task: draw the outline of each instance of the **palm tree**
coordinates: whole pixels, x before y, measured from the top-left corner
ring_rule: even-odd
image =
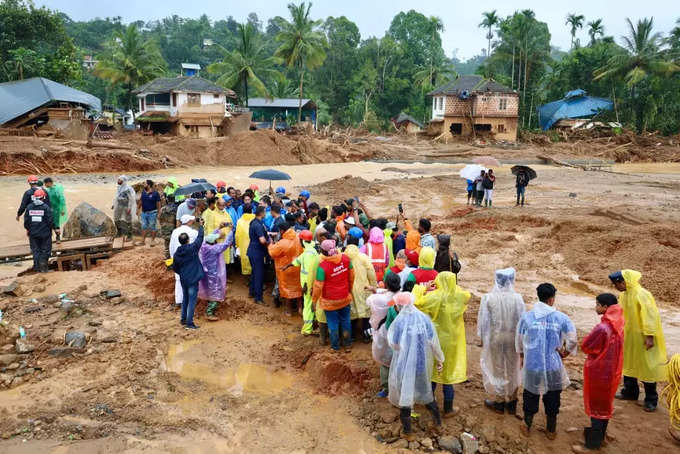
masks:
[[[325,51],[326,43],[325,35],[318,28],[322,22],[310,19],[309,14],[312,5],[311,1],[308,5],[303,1],[299,6],[291,3],[287,5],[293,21],[285,21],[282,25],[282,30],[277,34],[276,38],[281,44],[274,54],[280,61],[290,68],[295,68],[300,72],[298,122],[302,121],[301,116],[304,78],[306,70],[312,70],[322,65],[326,55]]]
[[[270,93],[273,97],[280,98],[289,98],[297,96],[297,87],[294,86],[291,80],[286,77],[286,75],[280,72],[276,72],[273,75]]]
[[[491,41],[493,38],[493,27],[499,23],[500,19],[496,14],[496,10],[488,12],[484,12],[482,15],[484,20],[477,26],[482,28],[487,28],[487,33],[486,37],[488,41],[487,57],[490,56]]]
[[[582,28],[585,17],[584,15],[578,15],[569,13],[567,17],[565,25],[570,25],[571,29],[571,47],[573,48],[575,44],[575,37],[577,30]]]
[[[634,98],[636,94],[636,87],[650,75],[664,76],[680,70],[679,66],[665,59],[660,47],[662,38],[660,33],[653,33],[653,18],[646,18],[639,20],[635,26],[629,18],[627,19],[629,34],[623,38],[625,52],[620,53],[610,58],[606,66],[595,71],[595,80],[611,77],[623,77]],[[635,102],[636,125],[638,132],[642,132],[644,107],[642,102]]]
[[[419,67],[417,72],[412,75],[415,85],[421,86],[423,90],[428,90],[431,88],[436,87],[457,76],[456,72],[451,61],[443,55],[434,58],[429,65]]]
[[[595,44],[597,40],[598,34],[601,38],[604,34],[604,27],[602,23],[602,19],[598,19],[587,23],[589,28],[588,33],[590,37],[590,44],[591,46]]]
[[[105,53],[93,71],[97,77],[107,80],[113,85],[120,85],[124,87],[127,93],[128,103],[128,108],[132,110],[134,120],[134,104],[132,93],[133,89],[165,73],[166,63],[161,55],[158,45],[154,41],[143,38],[135,24],[131,24],[122,29],[114,31],[112,40],[107,44]]]
[[[265,77],[273,76],[276,72],[272,68],[275,63],[275,59],[268,57],[265,46],[261,41],[254,25],[250,22],[238,25],[238,42],[236,48],[230,51],[219,45],[216,46],[222,55],[222,61],[213,63],[206,69],[213,74],[220,74],[217,83],[228,88],[242,88],[242,96],[247,107],[249,96],[249,85],[254,86],[258,94],[267,97],[271,96],[262,80]]]

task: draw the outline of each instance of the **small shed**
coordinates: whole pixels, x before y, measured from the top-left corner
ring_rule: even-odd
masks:
[[[185,76],[198,76],[201,68],[199,64],[187,63],[182,63],[181,65],[182,71],[181,69],[182,74],[180,75]]]
[[[258,128],[270,128],[276,118],[276,127],[282,129],[288,128],[287,119],[290,117],[297,118],[300,101],[298,98],[250,98],[248,101],[248,107],[252,113],[252,120]],[[302,98],[302,121],[306,121],[312,123],[316,129],[317,123],[317,105],[310,99]]]
[[[549,129],[559,121],[565,119],[584,119],[593,117],[602,111],[609,111],[613,109],[613,101],[606,98],[587,96],[586,90],[578,89],[567,92],[563,99],[546,104],[537,108],[538,119],[540,127],[545,131]]]
[[[423,128],[423,124],[411,116],[403,112],[401,112],[398,116],[392,119],[393,124],[397,130],[402,130],[408,133],[412,133],[414,134],[420,132]]]

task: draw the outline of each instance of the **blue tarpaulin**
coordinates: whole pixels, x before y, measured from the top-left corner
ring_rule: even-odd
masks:
[[[590,118],[602,110],[613,110],[613,103],[610,99],[587,96],[585,91],[581,89],[577,89],[568,92],[562,100],[557,101],[546,104],[537,108],[539,124],[543,131],[550,129],[557,122],[562,119]]]

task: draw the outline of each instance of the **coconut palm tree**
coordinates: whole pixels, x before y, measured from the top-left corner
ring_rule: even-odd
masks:
[[[114,31],[112,40],[106,45],[106,49],[102,57],[93,71],[97,77],[107,80],[113,85],[122,85],[127,92],[128,108],[132,110],[134,119],[134,108],[136,104],[133,99],[132,92],[135,88],[165,73],[167,66],[155,41],[144,39],[135,24],[131,24],[122,29]]]
[[[291,21],[282,22],[282,30],[277,34],[276,38],[281,44],[274,54],[280,61],[290,68],[296,68],[299,72],[300,78],[298,95],[299,99],[298,122],[301,121],[302,100],[305,71],[314,69],[322,65],[326,55],[325,51],[326,43],[325,35],[318,29],[322,21],[314,21],[309,16],[312,3],[307,4],[303,1],[300,5],[288,4],[288,8],[291,15]]]
[[[625,52],[620,53],[610,58],[606,66],[595,71],[595,80],[611,77],[622,77],[632,93],[632,97],[636,98],[636,87],[651,75],[664,76],[680,70],[680,67],[671,61],[665,59],[660,47],[662,40],[661,33],[653,33],[653,18],[640,19],[635,26],[630,19],[626,19],[629,30],[628,35],[623,37],[624,48]],[[643,127],[643,102],[636,102],[636,128],[641,132]]]
[[[439,55],[434,57],[429,65],[419,67],[417,72],[412,75],[415,85],[420,86],[424,91],[438,86],[456,77],[457,74],[451,61],[442,54],[437,54]]]
[[[497,15],[495,10],[489,12],[485,12],[482,14],[483,20],[478,26],[478,27],[487,29],[487,33],[486,37],[488,41],[487,57],[490,56],[491,41],[493,38],[493,27],[499,23],[500,19]]]
[[[263,82],[263,78],[273,76],[276,72],[272,68],[275,63],[275,59],[268,57],[264,43],[262,42],[254,25],[250,22],[238,25],[238,42],[236,48],[230,52],[222,46],[216,45],[223,57],[222,61],[216,62],[208,66],[208,72],[220,75],[217,80],[218,84],[228,88],[241,88],[244,101],[247,107],[249,96],[249,86],[252,85],[260,96],[270,97],[269,92]]]
[[[591,46],[595,44],[599,35],[601,38],[604,34],[604,27],[602,23],[602,19],[598,19],[594,21],[588,22],[588,33],[590,37],[590,44]]]
[[[576,42],[575,37],[577,30],[582,28],[585,19],[585,15],[578,15],[569,13],[567,17],[565,24],[571,26],[571,47],[574,48]]]

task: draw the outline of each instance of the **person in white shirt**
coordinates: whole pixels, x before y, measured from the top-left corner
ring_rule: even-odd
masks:
[[[169,247],[170,257],[173,257],[180,245],[179,241],[179,237],[182,233],[186,233],[189,237],[189,244],[193,243],[198,235],[198,231],[191,227],[195,221],[196,217],[186,214],[181,216],[180,221],[181,225],[172,231]],[[183,294],[179,275],[175,272],[175,304],[181,306],[183,299]]]

